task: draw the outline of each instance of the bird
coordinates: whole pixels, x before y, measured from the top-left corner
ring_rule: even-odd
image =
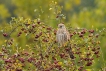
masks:
[[[60,23],[59,25],[58,23],[58,29],[56,33],[56,41],[57,41],[59,46],[63,46],[65,42],[69,41],[70,39],[70,35],[66,28],[64,24]]]
[[[69,42],[67,41],[70,41],[70,34],[63,23],[59,23],[61,24],[58,24],[58,29],[56,33],[56,40],[58,44],[59,47],[64,47],[65,46],[69,47],[70,50],[68,52],[70,56],[70,58],[74,59],[74,56],[72,52],[71,46],[68,46],[71,44],[64,45]]]

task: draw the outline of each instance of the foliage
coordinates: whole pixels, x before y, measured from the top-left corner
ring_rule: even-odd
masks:
[[[21,70],[29,71],[36,70],[34,69],[41,71],[53,71],[57,70],[70,71],[97,71],[102,70],[100,71],[105,71],[106,63],[105,48],[105,39],[106,37],[104,37],[106,32],[105,18],[106,12],[105,5],[105,0],[100,1],[98,0],[93,1],[91,6],[90,3],[92,2],[85,4],[86,0],[73,0],[75,1],[69,0],[65,1],[59,0],[57,1],[59,2],[44,0],[46,2],[44,3],[38,0],[33,0],[29,1],[23,0],[20,1],[16,0],[8,0],[11,1],[14,8],[13,8],[11,13],[9,15],[9,12],[11,12],[6,10],[5,5],[0,4],[0,8],[3,12],[0,13],[2,20],[6,20],[10,15],[20,17],[18,18],[12,17],[12,19],[8,24],[4,24],[4,22],[1,23],[3,23],[0,28],[1,31],[0,34],[1,39],[0,44],[1,45],[0,52],[0,69],[5,71],[10,70],[23,71]],[[61,22],[65,24],[70,33],[71,40],[67,43],[66,42],[66,46],[59,48],[55,39],[56,31],[55,27],[57,27],[57,23],[61,23]],[[70,49],[72,49],[73,55],[74,53],[75,58],[74,60],[70,58],[69,53]],[[65,6],[58,6],[58,4],[63,5]],[[84,28],[79,28],[80,27],[86,27]],[[92,1],[90,0],[87,2]],[[77,25],[78,28],[76,28]],[[21,17],[18,16],[23,16]],[[51,25],[52,27],[49,26]]]
[[[68,44],[64,47],[59,48],[55,39],[56,31],[56,30],[51,27],[47,26],[44,22],[39,21],[36,19],[33,20],[20,18],[16,19],[17,18],[12,18],[11,24],[10,27],[12,28],[8,29],[8,31],[11,30],[11,32],[9,33],[3,32],[3,35],[6,39],[6,44],[4,45],[2,45],[0,56],[1,56],[1,69],[8,70],[30,70],[30,71],[35,69],[38,70],[43,71],[60,70],[64,70],[64,71],[68,70],[72,70],[79,71],[86,70],[90,65],[91,69],[93,65],[96,58],[100,57],[100,52],[101,54],[100,48],[101,50],[99,43],[100,45],[100,41],[98,40],[99,34],[97,34],[97,32],[93,30],[81,29],[72,29],[74,28],[69,29],[70,31],[70,35],[71,39]],[[68,52],[69,50],[70,52],[70,47],[66,46],[68,45],[71,45],[72,51],[75,57],[75,60],[73,60],[69,57]],[[24,41],[19,41],[22,39],[24,39]],[[17,34],[14,34],[15,33]],[[23,45],[24,44],[26,45]]]

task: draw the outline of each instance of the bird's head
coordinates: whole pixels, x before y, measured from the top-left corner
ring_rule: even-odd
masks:
[[[62,29],[65,28],[65,25],[61,23],[62,24],[58,24],[58,28]]]

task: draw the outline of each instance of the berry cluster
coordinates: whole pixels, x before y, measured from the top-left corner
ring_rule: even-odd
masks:
[[[59,48],[56,41],[56,29],[53,29],[53,28],[46,25],[42,22],[41,21],[35,22],[33,19],[29,24],[26,20],[22,20],[25,22],[23,22],[19,20],[19,22],[22,22],[23,24],[16,25],[16,24],[12,26],[16,26],[15,30],[14,31],[13,29],[11,34],[5,33],[3,33],[3,36],[6,37],[11,36],[8,38],[4,38],[7,39],[6,44],[7,45],[3,45],[0,52],[0,69],[3,70],[7,71],[10,70],[21,71],[26,70],[31,71],[35,70],[44,71],[56,71],[54,70],[61,71],[68,71],[73,70],[86,71],[85,67],[91,66],[94,64],[94,60],[100,56],[100,45],[99,47],[100,41],[98,41],[98,39],[99,35],[94,30],[80,29],[74,29],[69,31],[71,39],[67,45],[69,45],[71,46],[69,47],[68,46]],[[69,51],[71,50],[72,52],[72,53],[74,56],[74,60],[70,58]],[[26,41],[25,45],[22,45],[21,47],[21,43],[20,39],[25,40]],[[24,39],[23,38],[23,37],[27,37]],[[16,43],[18,44],[20,45],[16,45]],[[20,27],[17,27],[18,26]],[[30,38],[27,38],[28,37]]]

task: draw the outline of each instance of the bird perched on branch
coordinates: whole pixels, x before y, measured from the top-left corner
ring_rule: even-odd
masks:
[[[73,57],[71,46],[68,46],[71,44],[67,45],[69,44],[66,45],[66,44],[70,39],[70,35],[64,24],[60,23],[59,25],[58,23],[58,29],[56,35],[56,40],[58,43],[59,48],[60,47],[64,47],[65,46],[69,47],[70,49],[68,52],[71,58],[74,59],[74,55]]]
[[[70,35],[66,28],[64,24],[63,25],[62,23],[58,25],[58,29],[56,35],[56,39],[58,43],[59,46],[63,46],[69,39],[70,41]]]

